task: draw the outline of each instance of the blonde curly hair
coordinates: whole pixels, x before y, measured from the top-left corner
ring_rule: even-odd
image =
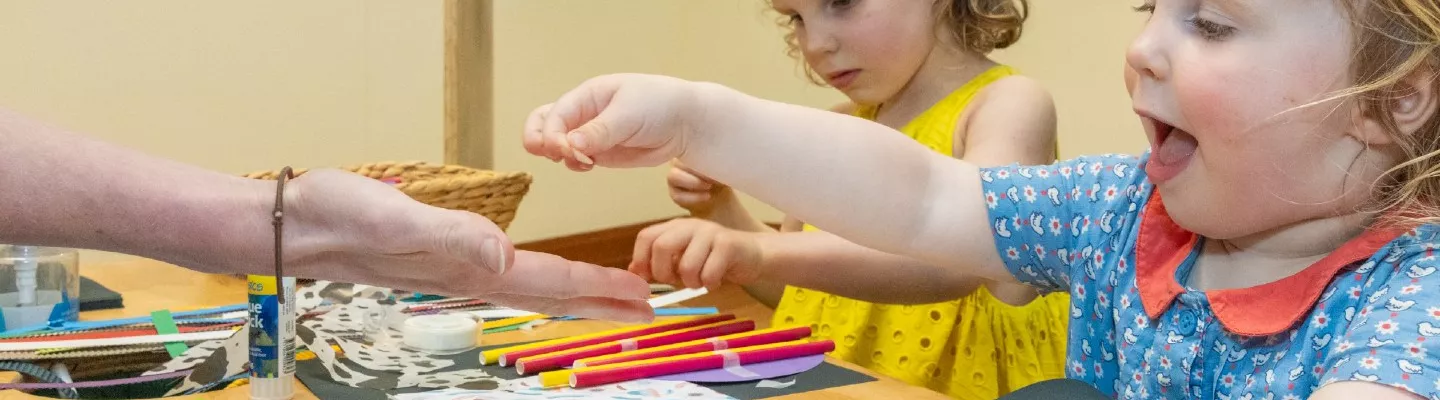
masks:
[[[1376,211],[1387,214],[1386,222],[1411,224],[1440,222],[1440,206],[1435,203],[1440,197],[1440,114],[1433,115],[1413,133],[1402,132],[1391,112],[1396,100],[1411,94],[1417,89],[1404,81],[1416,74],[1429,74],[1429,79],[1420,81],[1429,86],[1432,95],[1440,95],[1440,22],[1440,4],[1433,0],[1369,0],[1365,1],[1345,1],[1356,37],[1351,60],[1351,72],[1356,81],[1355,85],[1331,98],[1352,97],[1365,115],[1375,119],[1387,129],[1403,153],[1403,161],[1383,174]]]
[[[1028,0],[935,0],[936,24],[945,28],[951,42],[965,50],[981,54],[987,54],[996,49],[1003,49],[1017,42],[1021,36],[1023,25],[1028,17]],[[779,15],[776,21],[781,28],[786,30],[784,37],[787,46],[786,55],[802,61],[798,40],[789,16]],[[803,60],[800,65],[809,80],[818,85],[825,85],[823,78],[817,75]]]

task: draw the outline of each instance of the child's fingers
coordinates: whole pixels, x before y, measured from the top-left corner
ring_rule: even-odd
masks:
[[[700,277],[701,282],[705,288],[713,291],[720,287],[729,269],[733,267],[731,263],[733,256],[727,251],[712,251],[709,256],[705,261]]]
[[[545,139],[543,130],[545,123],[545,116],[553,105],[551,104],[545,104],[533,110],[527,118],[523,132],[523,146],[529,153],[542,156],[548,156],[545,152]]]
[[[711,195],[707,192],[689,192],[673,190],[671,192],[672,201],[680,205],[695,205],[707,203],[711,200]]]
[[[632,255],[632,261],[630,265],[630,271],[648,280],[652,280],[653,276],[651,263],[653,247],[655,240],[660,233],[664,232],[666,223],[662,223],[645,228],[638,234]]]
[[[714,180],[692,169],[678,160],[674,160],[672,166],[679,169],[684,172],[690,175],[694,176],[703,181],[712,184],[716,182]]]
[[[627,267],[628,271],[644,280],[649,281],[652,279],[648,263],[645,263],[632,260],[632,261]]]
[[[573,145],[587,155],[602,154],[627,139],[640,128],[636,123],[644,119],[631,115],[630,109],[611,110],[607,108],[615,99],[620,91],[625,78],[618,75],[609,75],[590,79],[560,97],[547,117],[547,127],[556,127],[557,130],[547,132],[566,132],[567,150]]]
[[[552,131],[548,131],[545,135],[545,146],[546,156],[554,161],[567,160],[573,158],[573,151],[566,140],[564,134],[557,134]]]
[[[593,164],[587,164],[582,161],[578,161],[575,159],[566,158],[564,162],[567,168],[573,171],[584,172],[593,169]]]
[[[668,229],[655,240],[650,261],[652,273],[656,281],[676,285],[680,284],[679,278],[676,274],[675,264],[683,251],[691,240],[693,231],[688,229],[673,229]]]
[[[677,269],[679,276],[687,288],[698,288],[702,286],[701,271],[706,264],[706,259],[713,256],[715,252],[712,247],[713,239],[713,234],[698,234],[693,236],[680,259]]]
[[[672,168],[667,177],[667,181],[671,187],[677,188],[689,191],[702,192],[707,192],[713,188],[713,184],[681,168]]]

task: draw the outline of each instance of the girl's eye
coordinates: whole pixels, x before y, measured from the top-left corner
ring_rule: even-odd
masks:
[[[847,8],[853,5],[857,0],[832,0],[830,3],[830,7],[840,9]]]
[[[1189,22],[1200,36],[1206,40],[1213,41],[1217,41],[1225,39],[1234,34],[1236,28],[1218,23],[1198,17],[1192,17]]]

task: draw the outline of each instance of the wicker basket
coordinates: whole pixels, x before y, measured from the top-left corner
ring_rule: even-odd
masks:
[[[500,172],[476,169],[457,165],[438,165],[421,162],[382,162],[345,167],[341,169],[379,180],[398,180],[396,188],[420,202],[442,208],[474,212],[489,219],[503,230],[507,229],[515,216],[521,201],[528,192],[532,179],[531,174],[520,172]],[[254,172],[243,176],[258,179],[276,179],[279,170]],[[304,173],[307,169],[294,168],[294,172],[297,177]]]

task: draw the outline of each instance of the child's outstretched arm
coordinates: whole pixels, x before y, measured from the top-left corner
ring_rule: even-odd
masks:
[[[988,224],[978,167],[937,154],[875,122],[818,109],[759,99],[719,85],[690,82],[668,77],[637,75],[609,75],[589,80],[545,108],[544,115],[527,123],[525,144],[528,151],[563,162],[573,170],[584,171],[595,165],[615,167],[658,166],[676,157],[696,170],[739,189],[838,236],[869,247],[991,279],[1015,282],[998,257]],[[814,143],[826,143],[822,151],[814,151]]]
[[[977,288],[984,280],[948,269],[931,267],[911,258],[885,253],[858,245],[826,232],[762,233],[733,230],[711,221],[696,219],[678,219],[646,228],[638,235],[630,272],[662,282],[694,288],[703,286],[714,290],[724,281],[744,285],[760,282],[775,282],[828,292],[865,301],[893,304],[924,304],[954,299]],[[882,274],[884,279],[876,279],[878,273]]]

